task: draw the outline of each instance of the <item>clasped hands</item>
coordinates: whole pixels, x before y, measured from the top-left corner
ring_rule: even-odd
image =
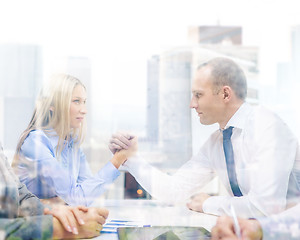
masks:
[[[108,210],[101,208],[90,207],[80,206],[74,207],[63,205],[54,205],[50,211],[49,207],[44,209],[44,215],[53,215],[53,238],[57,239],[68,238],[80,238],[84,237],[87,238],[94,237],[100,235],[100,232],[105,221],[108,216]]]

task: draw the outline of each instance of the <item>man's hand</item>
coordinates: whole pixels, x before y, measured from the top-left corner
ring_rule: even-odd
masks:
[[[212,236],[212,240],[220,239],[227,240],[238,240],[238,239],[234,231],[234,223],[232,218],[227,216],[223,216],[218,218],[216,225],[212,228],[211,232]],[[261,240],[262,238],[262,230],[260,225],[258,221],[254,220],[238,219],[239,224],[241,229],[241,233],[242,239],[253,240]]]
[[[102,230],[102,226],[105,222],[107,217],[108,217],[108,210],[101,208],[88,208],[87,211],[81,211],[81,210],[78,212],[79,216],[78,216],[84,223],[83,225],[79,225],[77,222],[78,234],[75,235],[71,233],[64,230],[62,224],[54,216],[53,221],[53,238],[56,239],[62,239],[83,238],[90,238],[95,237],[100,235],[100,231]]]
[[[203,213],[203,205],[204,201],[210,197],[211,196],[205,193],[200,193],[192,197],[190,202],[188,204],[187,202],[187,207],[191,210]]]
[[[137,150],[138,150],[137,137],[135,137],[129,141],[131,141],[131,144],[128,149],[123,149],[116,152],[111,160],[110,160],[113,165],[118,169],[129,157],[131,157],[136,154]]]
[[[130,140],[131,144],[128,148],[129,149],[123,149],[117,152],[116,154],[118,154],[123,155],[126,160],[131,157],[135,155],[138,149],[138,141],[137,137],[134,137]]]
[[[81,212],[81,218],[84,220],[85,224],[80,226],[79,227],[79,235],[77,235],[81,238],[89,238],[99,236],[104,224],[107,218],[109,213],[107,209],[101,208],[90,207],[87,212]]]
[[[131,146],[131,142],[130,140],[134,138],[134,136],[128,133],[125,133],[119,132],[117,133],[112,135],[112,136],[109,142],[109,147],[110,151],[114,154],[118,151],[123,149],[127,149]]]
[[[47,215],[52,215],[61,223],[65,230],[69,232],[74,234],[78,234],[78,230],[77,225],[81,225],[85,224],[84,219],[82,219],[82,212],[87,212],[89,208],[82,206],[72,207],[64,205],[53,205],[52,209],[51,210],[47,208],[44,209],[44,214]]]

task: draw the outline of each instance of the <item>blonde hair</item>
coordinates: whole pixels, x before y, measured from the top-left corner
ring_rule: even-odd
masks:
[[[16,150],[14,158],[14,163],[18,160],[21,148],[24,141],[31,131],[39,129],[44,131],[47,134],[53,134],[53,128],[58,136],[58,143],[55,155],[60,156],[65,144],[65,140],[68,141],[72,138],[79,146],[83,141],[85,133],[85,120],[79,129],[71,129],[70,124],[70,107],[72,95],[74,88],[79,85],[85,88],[81,81],[74,77],[66,74],[59,74],[51,77],[49,84],[42,89],[37,100],[31,121],[25,131],[21,135]]]

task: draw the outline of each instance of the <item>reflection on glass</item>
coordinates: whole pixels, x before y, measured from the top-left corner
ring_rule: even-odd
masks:
[[[199,227],[148,227],[144,228],[140,227],[135,228],[134,226],[130,228],[119,228],[118,230],[119,240],[136,240],[140,239],[149,240],[192,240],[199,239],[197,240],[206,239],[210,239],[210,233],[205,228]]]

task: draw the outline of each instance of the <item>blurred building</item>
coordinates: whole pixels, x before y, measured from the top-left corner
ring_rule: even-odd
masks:
[[[159,145],[162,153],[167,156],[168,160],[163,163],[163,167],[179,167],[191,157],[192,151],[191,124],[189,104],[190,100],[192,70],[193,60],[193,51],[188,47],[178,48],[164,52],[160,55],[159,96],[160,101],[159,106]]]
[[[188,37],[190,42],[194,44],[199,44],[197,43],[206,44],[221,44],[225,45],[229,44],[234,45],[241,45],[242,43],[242,28],[239,26],[222,26],[218,25],[216,26],[195,26],[189,27],[188,32]]]
[[[299,83],[300,81],[300,25],[296,26],[294,26],[291,31],[291,40],[292,62],[292,66],[294,74],[294,81]]]
[[[159,56],[153,56],[152,58],[148,60],[147,65],[147,121],[146,125],[147,133],[147,140],[151,143],[155,145],[158,141],[159,129],[158,125],[159,113],[159,69],[160,71],[159,62]]]
[[[42,78],[42,50],[40,46],[32,45],[6,44],[4,45],[0,45],[0,82],[1,86],[0,91],[0,137],[9,158],[14,154],[15,148],[21,133],[25,130],[31,118],[33,111],[36,97],[41,86]]]
[[[290,36],[291,40],[290,57],[291,55],[290,61],[282,62],[277,63],[277,79],[276,86],[264,90],[266,96],[264,100],[271,105],[273,105],[274,110],[280,115],[293,130],[295,134],[299,139],[300,135],[300,128],[299,124],[300,118],[298,111],[295,111],[295,104],[300,101],[299,91],[300,87],[300,25],[291,28],[291,34]]]

